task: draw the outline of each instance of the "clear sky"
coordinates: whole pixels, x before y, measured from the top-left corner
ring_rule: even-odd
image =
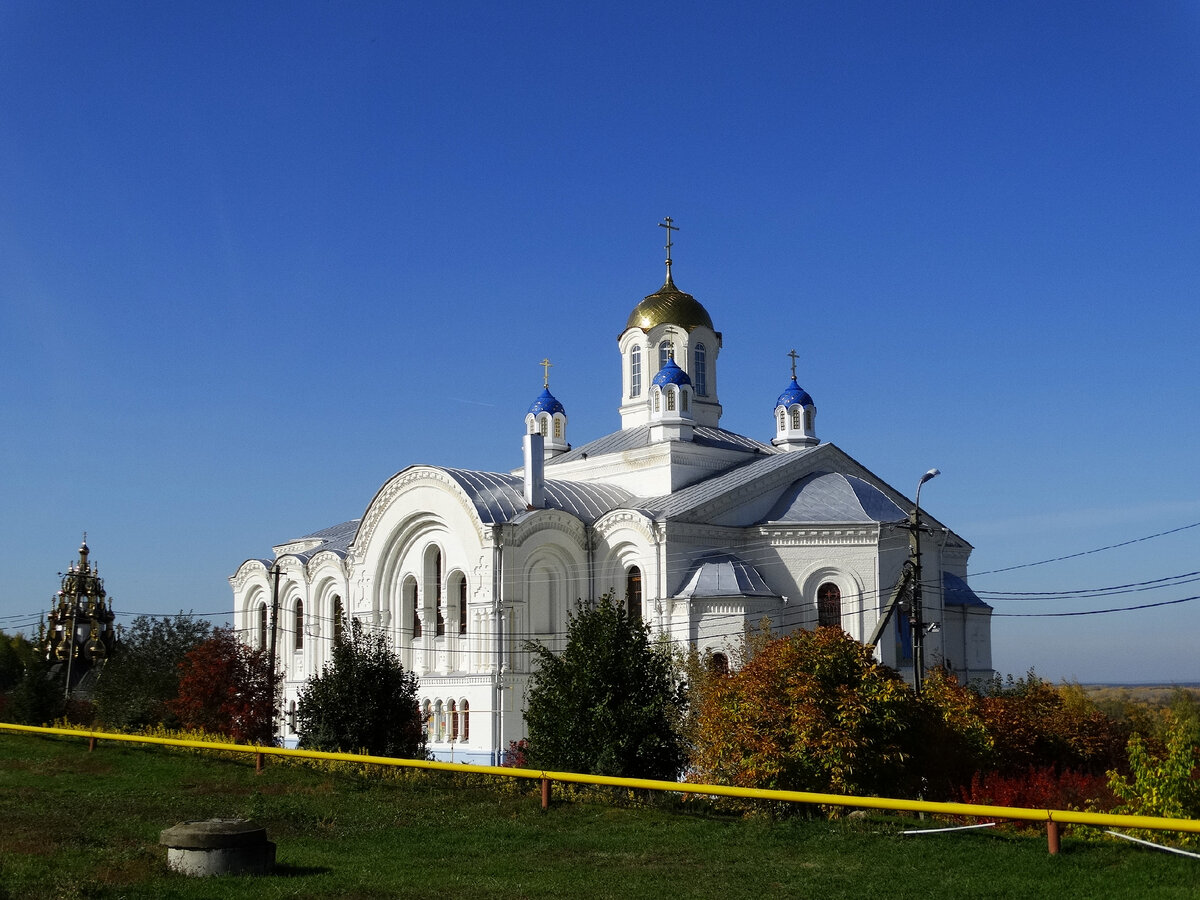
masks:
[[[972,585],[995,603],[994,661],[998,671],[1086,681],[1199,681],[1200,580],[1199,524],[1200,8],[1192,2],[820,3],[80,3],[0,2],[0,572],[0,629],[36,624],[85,531],[120,616],[188,610],[228,617],[233,602],[227,579],[245,558],[269,556],[272,545],[360,515],[385,479],[412,462],[504,470],[519,466],[524,411],[540,391],[544,355],[576,445],[619,428],[619,333],[633,304],[662,284],[662,217],[676,219],[675,282],[705,304],[725,340],[719,363],[724,427],[766,440],[795,347],[801,383],[816,399],[818,431],[910,497],[926,468],[944,472],[922,491],[923,506],[974,544]],[[1173,605],[1099,615],[1029,618],[1010,614],[1098,610],[1167,601]],[[1170,531],[1174,533],[1061,562],[1025,565]],[[1109,590],[1164,579],[1154,590]]]

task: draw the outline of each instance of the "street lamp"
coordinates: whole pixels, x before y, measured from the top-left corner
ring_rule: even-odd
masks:
[[[919,479],[910,525],[913,565],[913,592],[910,613],[913,647],[914,681],[914,692],[919,696],[922,692],[923,684],[924,662],[923,648],[924,628],[922,602],[922,573],[920,543],[920,535],[922,528],[920,512],[920,497],[921,489],[924,484],[940,474],[938,468],[931,468]]]

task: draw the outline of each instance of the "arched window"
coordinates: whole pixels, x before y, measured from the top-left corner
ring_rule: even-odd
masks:
[[[427,739],[430,737],[432,729],[432,717],[431,704],[429,700],[425,699],[422,704],[422,735]]]
[[[801,428],[801,407],[797,406],[793,406],[791,410],[791,428],[796,430]]]
[[[458,600],[459,612],[459,635],[467,635],[468,612],[467,605],[467,585],[465,577],[461,577],[459,584],[459,596]]]
[[[303,603],[301,599],[295,600],[294,615],[294,650],[303,650],[304,624]]]
[[[641,390],[642,366],[640,345],[634,345],[631,350],[630,359],[630,398],[639,397]]]
[[[443,589],[443,559],[439,546],[430,544],[426,549],[424,555],[424,569],[423,582],[424,586],[421,599],[424,612],[427,620],[432,619],[435,626],[435,636],[443,636],[445,632],[445,615]]]
[[[779,418],[778,429],[781,434],[786,430],[786,415],[785,411],[781,408],[779,412]]]
[[[454,700],[450,700],[448,706],[449,732],[449,738],[451,742],[457,741],[459,737],[459,725],[457,705]]]
[[[332,599],[333,639],[335,643],[341,640],[344,632],[344,610],[342,601],[339,595],[334,595]]]
[[[554,420],[554,439],[563,439],[563,420],[559,417],[556,416]]]
[[[467,700],[463,699],[460,704],[460,717],[461,719],[460,730],[461,742],[469,742],[469,704]]]
[[[662,340],[659,345],[659,368],[660,370],[666,366],[668,360],[673,359],[674,349],[673,341],[669,340]]]
[[[434,712],[434,722],[435,736],[434,738],[436,742],[443,742],[445,739],[446,728],[444,704],[440,699],[436,701]]]
[[[666,392],[666,407],[667,411],[675,411],[676,407],[676,393],[674,388],[668,388]]]
[[[712,653],[710,660],[710,670],[711,674],[719,676],[725,676],[729,675],[730,671],[728,658],[726,654],[720,652]]]
[[[807,431],[812,431],[814,427],[815,411],[812,407],[805,408],[805,426]]]
[[[706,349],[704,343],[698,343],[694,349],[694,372],[692,373],[693,383],[698,396],[707,396],[706,359]]]
[[[544,415],[539,418],[539,425],[541,436],[544,438],[548,436],[548,417]]]
[[[411,577],[405,581],[404,594],[404,603],[411,611],[411,627],[413,640],[418,639],[422,636],[422,625],[418,601],[418,589],[416,579]]]
[[[626,593],[625,597],[627,609],[631,619],[640,621],[642,606],[642,576],[639,568],[635,566],[628,569],[627,576]]]
[[[653,411],[658,412],[660,409],[660,392],[655,388],[652,392],[653,400]]]
[[[434,556],[435,570],[435,584],[436,636],[445,636],[445,623],[442,581],[442,557],[439,549]],[[546,422],[543,418],[543,427]]]
[[[259,649],[267,649],[267,628],[268,624],[267,609],[265,602],[259,604],[258,641]]]
[[[840,589],[834,584],[830,582],[825,582],[818,589],[817,595],[818,607],[818,626],[841,626],[841,600]]]
[[[684,389],[680,394],[681,411],[687,412],[689,403],[688,398],[688,392]]]

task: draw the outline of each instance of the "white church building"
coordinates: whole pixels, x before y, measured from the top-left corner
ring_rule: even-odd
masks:
[[[405,667],[417,673],[430,750],[437,758],[490,764],[525,733],[523,709],[531,662],[524,645],[531,639],[557,649],[564,644],[569,613],[580,600],[615,591],[648,626],[680,646],[709,650],[720,666],[746,627],[767,618],[776,632],[837,624],[858,640],[868,641],[909,557],[909,532],[902,527],[913,503],[838,447],[817,438],[815,401],[792,378],[760,398],[764,439],[729,432],[720,426],[719,361],[723,338],[703,305],[672,282],[669,240],[665,284],[633,307],[619,336],[620,430],[577,446],[569,444],[567,409],[545,388],[524,416],[524,465],[511,471],[479,471],[413,464],[387,480],[359,518],[274,546],[272,558],[246,560],[231,578],[236,628],[253,645],[267,646],[273,632],[285,680],[281,740],[295,742],[294,711],[299,690],[330,658],[333,635],[350,616],[389,635]],[[991,610],[965,583],[971,544],[923,512],[922,576],[926,666],[944,665],[964,681],[991,677]],[[877,644],[877,658],[912,678],[912,646],[907,617],[897,613]],[[278,621],[270,614],[277,589]]]

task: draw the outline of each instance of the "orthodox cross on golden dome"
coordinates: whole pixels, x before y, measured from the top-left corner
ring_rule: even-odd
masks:
[[[548,358],[544,358],[540,364],[544,369],[544,388],[548,389],[548,373],[549,369],[552,365]]]
[[[665,248],[667,252],[666,261],[666,270],[667,280],[671,281],[671,270],[672,262],[671,251],[673,244],[672,231],[679,231],[678,227],[672,225],[673,218],[669,216],[658,226],[667,230],[667,241]]]
[[[787,354],[791,359],[791,375],[794,380],[796,377],[796,362],[798,358],[797,352],[793,349]]]

